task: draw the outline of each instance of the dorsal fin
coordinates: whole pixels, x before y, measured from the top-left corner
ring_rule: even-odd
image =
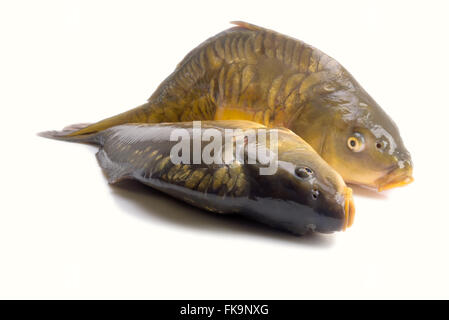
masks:
[[[229,23],[236,25],[236,26],[244,28],[249,30],[258,31],[266,30],[265,28],[255,25],[246,22],[240,21],[232,21]]]

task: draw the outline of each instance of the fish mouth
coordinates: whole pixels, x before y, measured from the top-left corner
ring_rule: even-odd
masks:
[[[406,168],[399,168],[395,169],[379,180],[377,184],[377,188],[379,192],[390,189],[407,185],[414,181],[412,174],[412,170],[411,166]]]
[[[344,196],[345,202],[344,206],[345,214],[344,222],[342,231],[343,230],[344,232],[347,228],[351,227],[354,221],[355,213],[355,208],[353,199],[352,194],[352,189],[348,187],[346,187],[344,191]]]

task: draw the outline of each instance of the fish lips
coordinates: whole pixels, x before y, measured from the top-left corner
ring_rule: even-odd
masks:
[[[376,181],[377,189],[379,192],[390,189],[407,185],[414,181],[413,174],[413,169],[411,161],[407,161],[403,162],[400,166],[396,166],[386,174],[382,177]]]
[[[324,202],[322,207],[318,210],[320,223],[318,225],[320,230],[317,231],[325,233],[336,231],[344,231],[348,228],[352,226],[355,216],[355,206],[352,194],[352,189],[348,187],[344,187],[344,190],[336,195],[335,194],[336,200],[332,201],[333,205],[327,201]]]

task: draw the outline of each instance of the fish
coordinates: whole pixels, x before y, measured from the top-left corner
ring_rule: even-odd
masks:
[[[219,214],[236,214],[296,235],[302,235],[313,232],[328,233],[345,230],[354,223],[355,209],[351,188],[347,187],[342,177],[323,160],[310,145],[287,128],[269,128],[259,123],[243,120],[217,121],[186,122],[147,124],[124,124],[86,135],[70,135],[78,126],[71,126],[59,131],[49,131],[39,134],[44,137],[68,141],[95,144],[100,146],[96,155],[99,165],[104,171],[109,183],[114,184],[126,179],[135,180],[196,207]],[[251,149],[257,145],[258,151],[275,156],[276,170],[270,174],[261,174],[261,168],[267,168],[267,163],[256,157],[251,159]],[[220,145],[213,153],[216,160],[211,162],[204,156],[212,138],[205,139],[205,135],[213,133]],[[180,152],[176,146],[185,138],[188,156],[182,161],[175,161],[174,154],[179,156]],[[215,136],[230,138],[233,157],[226,157],[226,143]],[[265,140],[251,139],[251,134],[265,132]],[[198,149],[195,153],[195,137],[200,137]],[[194,154],[202,154],[200,161],[193,161]],[[183,133],[181,141],[173,135],[178,132]],[[237,141],[241,141],[243,147],[239,149]],[[200,127],[194,127],[199,122]]]
[[[70,134],[74,136],[100,131],[116,125],[127,123],[144,123],[177,122],[197,120],[249,120],[273,127],[284,127],[293,131],[313,147],[323,159],[339,172],[346,182],[374,188],[380,191],[408,184],[413,181],[413,166],[410,154],[404,145],[397,125],[341,64],[321,51],[301,41],[268,29],[244,22],[232,22],[235,26],[210,38],[191,51],[177,66],[173,73],[162,82],[146,103],[138,107],[83,128]]]

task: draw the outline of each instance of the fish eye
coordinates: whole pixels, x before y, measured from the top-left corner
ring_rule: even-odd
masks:
[[[359,152],[363,150],[365,146],[364,138],[362,134],[356,132],[356,133],[349,137],[347,141],[347,145],[350,150],[354,152]]]
[[[311,177],[313,173],[313,170],[308,167],[299,167],[295,169],[295,173],[299,178],[303,179],[307,179]]]
[[[312,197],[314,200],[318,200],[317,199],[320,193],[317,187],[313,187],[312,192]]]

